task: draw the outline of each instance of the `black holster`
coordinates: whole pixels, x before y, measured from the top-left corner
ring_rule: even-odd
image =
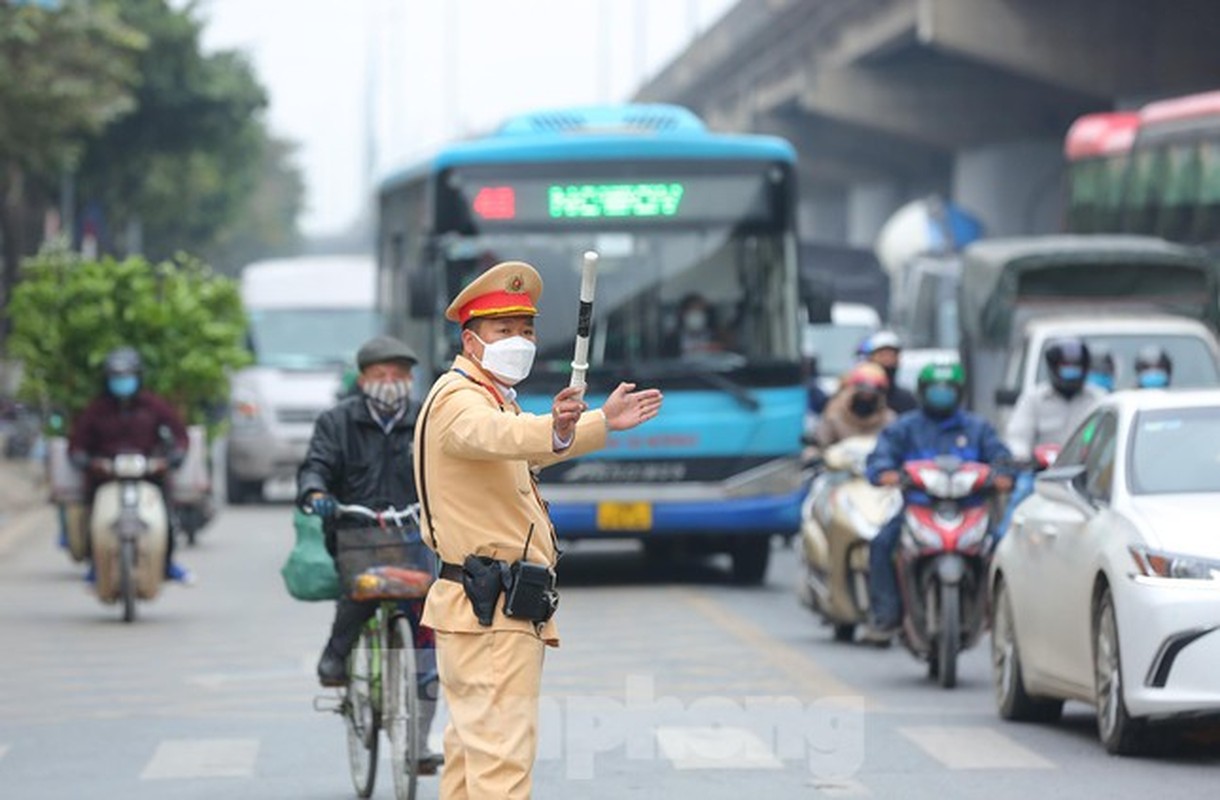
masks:
[[[505,600],[503,611],[506,616],[536,623],[543,623],[551,618],[558,606],[559,596],[555,588],[555,572],[547,565],[518,560],[509,566]]]
[[[469,555],[465,558],[462,568],[462,584],[465,592],[470,601],[479,624],[483,626],[490,626],[493,622],[496,604],[508,584],[509,572],[509,565],[505,562],[484,556]]]

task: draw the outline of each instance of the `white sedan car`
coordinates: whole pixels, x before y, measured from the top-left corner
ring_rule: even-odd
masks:
[[[1120,392],[1106,399],[1066,442],[1054,466],[1038,477],[1035,493],[1016,509],[1009,534],[999,543],[993,564],[992,649],[998,711],[1005,719],[1054,721],[1068,698],[1096,705],[1100,738],[1110,753],[1131,754],[1143,750],[1149,725],[1220,715],[1220,390]]]

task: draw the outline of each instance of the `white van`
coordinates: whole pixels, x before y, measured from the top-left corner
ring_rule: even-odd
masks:
[[[354,369],[355,352],[361,344],[382,330],[375,302],[375,263],[371,255],[301,257],[257,262],[246,267],[241,274],[242,299],[249,319],[249,344],[256,363],[233,376],[226,474],[229,503],[239,503],[262,499],[265,488],[273,498],[291,494],[297,468],[304,457],[316,417],[335,404],[345,370]]]

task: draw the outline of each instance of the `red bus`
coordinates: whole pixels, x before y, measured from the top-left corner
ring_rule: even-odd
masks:
[[[1068,228],[1078,232],[1124,232],[1155,235],[1178,243],[1220,243],[1220,90],[1148,103],[1137,112],[1085,115],[1069,129],[1065,147],[1069,169]]]
[[[1131,149],[1139,119],[1137,112],[1106,112],[1085,115],[1077,120],[1068,131],[1065,143],[1065,153],[1068,163],[1068,229],[1074,232],[1086,233],[1116,231],[1121,222],[1120,202]]]

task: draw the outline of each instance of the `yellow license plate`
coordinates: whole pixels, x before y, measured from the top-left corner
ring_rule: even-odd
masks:
[[[632,531],[646,531],[652,529],[652,505],[648,502],[600,502],[597,508],[597,526],[599,530]]]

